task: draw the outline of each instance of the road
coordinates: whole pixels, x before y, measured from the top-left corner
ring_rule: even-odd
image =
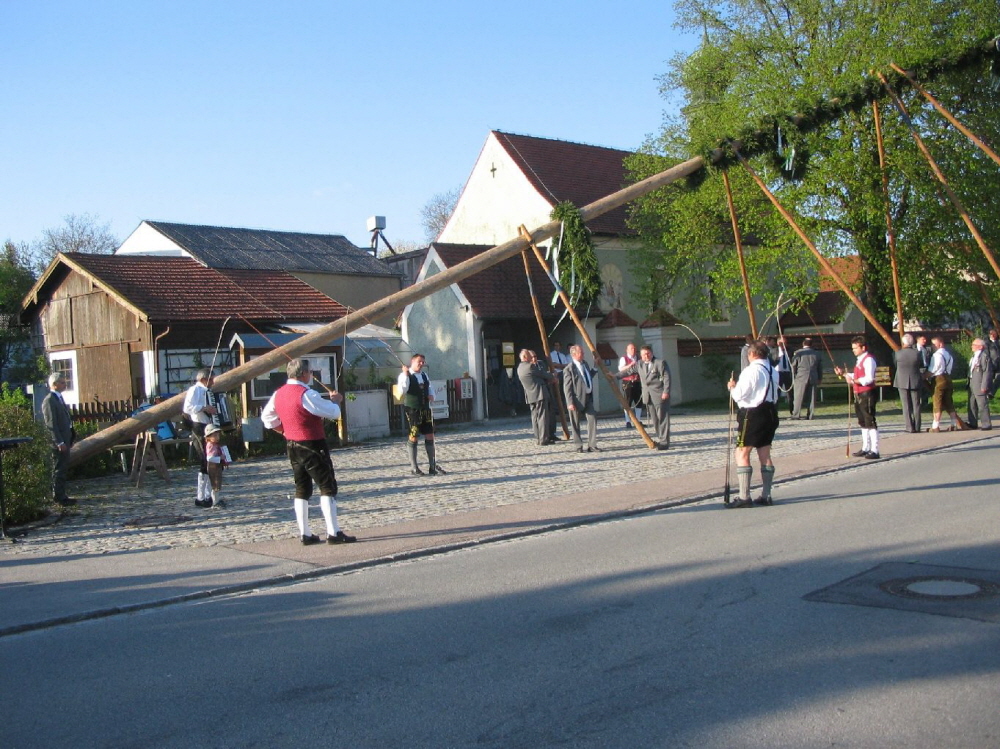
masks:
[[[1000,507],[996,494],[996,438],[911,458],[865,463],[831,474],[782,484],[778,506],[724,511],[716,500],[258,591],[0,638],[3,747],[274,747],[318,743],[355,747],[637,747],[1000,747]],[[882,593],[877,582],[924,577],[951,580],[912,587],[907,596]],[[863,605],[807,599],[850,595]]]

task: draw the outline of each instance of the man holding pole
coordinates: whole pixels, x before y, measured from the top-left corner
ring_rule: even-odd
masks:
[[[545,446],[553,444],[550,436],[554,423],[552,408],[552,395],[548,383],[555,382],[556,377],[540,364],[534,351],[522,349],[519,355],[520,361],[517,372],[525,393],[526,401],[530,408],[533,432],[538,445]]]
[[[641,360],[637,368],[639,373],[641,386],[641,402],[651,416],[653,432],[656,438],[658,450],[668,450],[670,440],[670,392],[671,374],[666,361],[655,359],[651,347],[643,344],[640,351]]]
[[[745,508],[753,505],[772,505],[771,490],[775,470],[771,457],[771,446],[779,421],[777,409],[779,373],[770,364],[767,345],[760,341],[752,341],[747,347],[748,365],[741,371],[738,381],[731,379],[727,384],[731,398],[738,405],[737,422],[737,438],[735,452],[739,490],[738,498],[728,503],[726,508]],[[750,486],[752,475],[750,455],[756,449],[761,468],[763,486],[761,495],[754,503],[750,496]]]
[[[588,443],[587,452],[601,452],[596,445],[596,415],[593,392],[594,384],[593,376],[598,372],[592,369],[583,358],[583,349],[577,345],[573,345],[569,348],[571,363],[563,369],[563,388],[570,417],[572,434],[577,452],[584,452],[580,428],[581,414],[585,416],[588,427]]]

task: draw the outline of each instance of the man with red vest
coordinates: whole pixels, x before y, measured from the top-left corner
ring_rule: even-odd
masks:
[[[835,367],[835,371],[838,376],[844,376],[853,388],[856,412],[862,436],[862,449],[852,454],[855,457],[862,457],[870,459],[879,459],[879,438],[875,413],[876,395],[875,391],[876,371],[876,362],[873,356],[868,352],[864,336],[856,336],[851,340],[852,351],[857,358],[853,372],[847,372],[839,367]]]
[[[284,435],[287,442],[286,449],[293,472],[295,488],[294,508],[302,545],[317,544],[321,539],[311,533],[308,517],[309,499],[312,495],[314,482],[319,486],[321,507],[327,527],[327,544],[350,543],[356,541],[355,537],[346,535],[340,528],[337,520],[336,495],[338,489],[333,466],[325,436],[323,419],[339,419],[341,414],[339,404],[343,402],[343,395],[332,391],[329,402],[310,386],[312,374],[307,358],[289,361],[286,370],[288,381],[273,394],[261,414],[264,425]]]

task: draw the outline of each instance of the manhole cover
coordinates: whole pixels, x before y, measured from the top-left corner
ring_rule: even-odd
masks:
[[[132,519],[125,522],[124,527],[134,528],[155,527],[184,523],[192,520],[191,516],[156,515],[152,516],[146,516]]]
[[[885,563],[829,586],[806,595],[804,600],[883,608],[1000,623],[1000,571],[952,567],[915,563]]]
[[[968,578],[938,577],[921,576],[920,577],[891,580],[880,584],[881,589],[893,595],[912,598],[924,598],[932,600],[961,599],[965,600],[1000,596],[1000,587],[988,581]]]

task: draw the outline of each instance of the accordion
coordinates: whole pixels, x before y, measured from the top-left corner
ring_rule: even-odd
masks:
[[[232,410],[228,396],[224,393],[219,393],[209,390],[207,394],[207,403],[216,409],[216,413],[211,416],[211,423],[224,431],[231,431],[235,429],[235,425],[232,416]]]

